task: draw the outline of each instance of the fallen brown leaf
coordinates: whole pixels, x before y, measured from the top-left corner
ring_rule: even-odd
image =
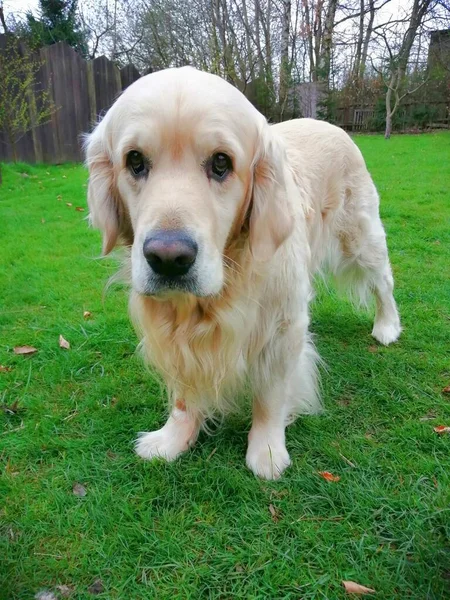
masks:
[[[70,596],[73,592],[74,591],[72,587],[65,585],[57,585],[56,588],[59,592],[62,597],[66,598],[70,597]]]
[[[269,511],[274,522],[278,522],[279,520],[279,511],[275,508],[273,504],[269,504]]]
[[[92,315],[93,314],[89,311],[84,311],[83,314],[84,319],[89,319]]]
[[[319,472],[319,475],[328,481],[335,482],[339,481],[341,477],[337,476],[336,476],[331,473],[327,471],[322,471],[324,472]]]
[[[66,202],[66,204],[68,207],[72,207],[72,203],[68,202]]]
[[[378,352],[378,347],[376,345],[372,345],[368,347],[368,351],[372,353],[374,353]]]
[[[346,592],[349,594],[356,594],[360,595],[373,594],[377,592],[370,588],[364,586],[352,581],[342,581]]]
[[[14,347],[14,353],[18,355],[28,355],[33,354],[38,351],[37,350],[36,348],[30,346],[25,345],[25,346]]]
[[[101,594],[104,590],[104,588],[103,583],[101,579],[97,579],[88,589],[88,592],[94,595],[96,595]]]
[[[82,484],[78,483],[74,483],[72,488],[73,494],[79,497],[83,497],[87,495],[86,489]]]
[[[18,404],[18,400],[16,399],[11,405],[7,405],[5,404],[1,406],[2,410],[6,413],[12,414],[16,414],[22,409],[19,409]]]
[[[75,209],[76,211],[83,212],[85,209],[83,207],[77,206]]]
[[[450,394],[450,385],[448,386],[447,386],[442,389],[442,393],[445,394]]]
[[[12,367],[8,367],[3,365],[0,365],[0,372],[8,372],[12,371]]]
[[[450,426],[439,425],[439,426],[434,427],[434,431],[439,435],[448,434],[450,433]]]
[[[70,349],[70,344],[61,334],[59,337],[59,346],[64,349]]]

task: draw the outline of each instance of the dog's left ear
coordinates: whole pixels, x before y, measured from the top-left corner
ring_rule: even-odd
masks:
[[[133,240],[133,235],[130,220],[115,183],[112,162],[104,146],[103,131],[103,123],[99,124],[91,135],[86,136],[84,145],[86,157],[86,165],[89,169],[88,202],[90,213],[89,217],[92,225],[103,232],[103,246],[102,251],[105,256],[120,242],[130,246]]]
[[[277,250],[293,231],[294,223],[292,211],[292,203],[295,199],[288,197],[293,188],[293,182],[288,180],[291,176],[286,169],[286,158],[284,148],[271,132],[269,124],[265,123],[260,133],[253,168],[253,181],[250,211],[250,249],[255,260],[265,262],[271,259]]]

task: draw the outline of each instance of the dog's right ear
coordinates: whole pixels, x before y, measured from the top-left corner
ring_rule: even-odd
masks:
[[[84,145],[86,156],[86,165],[89,171],[88,195],[89,217],[91,225],[101,230],[103,234],[103,245],[102,252],[105,256],[115,247],[121,237],[125,243],[132,244],[132,230],[128,215],[121,199],[115,183],[113,165],[110,157],[104,146],[102,126],[100,125],[91,134],[86,137]]]

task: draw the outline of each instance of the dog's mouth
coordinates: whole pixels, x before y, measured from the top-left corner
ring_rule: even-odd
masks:
[[[199,289],[196,278],[189,274],[175,277],[159,275],[154,275],[148,280],[144,291],[144,295],[163,298],[167,298],[175,295],[177,296],[181,294],[189,294],[201,297],[204,296]]]

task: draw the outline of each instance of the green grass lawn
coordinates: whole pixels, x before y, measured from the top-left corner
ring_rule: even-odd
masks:
[[[450,599],[450,435],[436,435],[434,426],[450,424],[450,397],[440,391],[450,383],[450,133],[398,137],[386,141],[377,135],[356,138],[380,192],[404,333],[398,343],[388,348],[378,346],[371,337],[372,314],[359,313],[332,291],[321,290],[312,307],[312,330],[329,371],[322,373],[325,415],[300,419],[288,430],[287,445],[294,463],[278,483],[257,480],[244,466],[249,414],[231,417],[211,436],[202,435],[195,449],[173,464],[143,462],[132,453],[135,434],[162,426],[166,416],[161,387],[135,354],[136,338],[128,319],[126,289],[114,288],[103,298],[104,283],[117,267],[111,259],[98,259],[101,235],[87,228],[85,195],[87,174],[81,166],[67,165],[56,167],[4,166],[0,200],[0,364],[10,369],[0,371],[1,432],[0,599],[31,599],[38,591],[68,585],[75,599],[89,599],[102,588],[99,598],[128,600],[149,599],[344,599],[342,580],[352,580],[377,590],[376,599]],[[38,350],[33,356],[16,356],[14,346],[32,345]],[[318,472],[329,471],[341,479],[335,483],[324,480]],[[60,333],[71,343],[70,351],[58,347]],[[84,498],[72,493],[75,482],[85,486]],[[103,585],[88,589],[99,578]]]

